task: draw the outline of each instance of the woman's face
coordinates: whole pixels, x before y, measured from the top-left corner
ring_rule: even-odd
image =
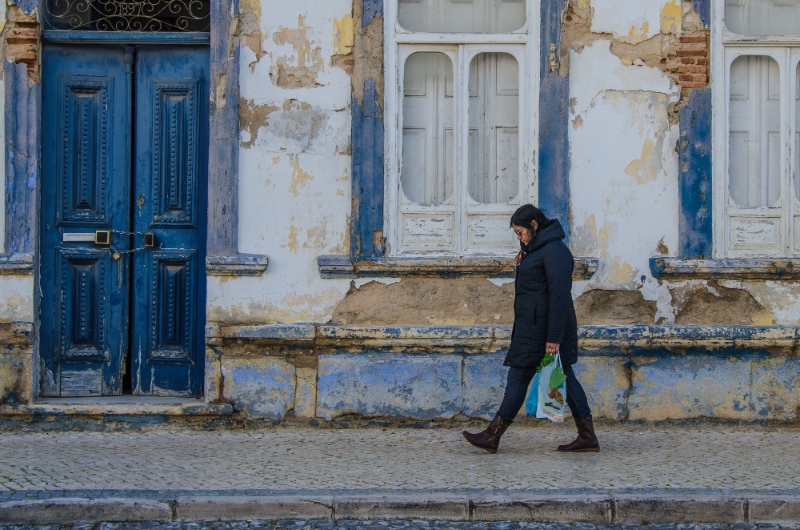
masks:
[[[517,225],[511,225],[519,241],[525,245],[529,244],[533,238],[534,232],[529,227],[525,227]],[[533,225],[534,230],[539,228],[537,224],[534,220]]]

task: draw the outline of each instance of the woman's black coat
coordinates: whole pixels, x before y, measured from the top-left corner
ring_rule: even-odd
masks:
[[[515,316],[510,347],[503,365],[519,368],[537,368],[545,354],[546,342],[559,343],[562,365],[568,366],[577,362],[577,322],[571,292],[574,262],[573,255],[563,241],[565,234],[559,222],[555,221],[539,231],[527,248],[527,253],[517,267],[515,287]]]

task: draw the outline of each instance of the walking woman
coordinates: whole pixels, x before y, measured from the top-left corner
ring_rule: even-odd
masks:
[[[525,400],[528,387],[545,354],[560,353],[563,370],[566,376],[567,402],[578,430],[578,437],[571,443],[558,446],[557,450],[571,452],[599,452],[599,444],[594,432],[591,413],[584,390],[575,375],[572,366],[577,360],[577,323],[571,292],[574,261],[572,254],[563,241],[565,233],[559,221],[547,218],[542,211],[528,203],[513,213],[510,223],[520,242],[521,250],[516,258],[515,315],[511,343],[503,365],[509,367],[505,392],[499,411],[486,429],[478,433],[463,432],[464,437],[473,445],[495,454],[502,435],[513,421]]]

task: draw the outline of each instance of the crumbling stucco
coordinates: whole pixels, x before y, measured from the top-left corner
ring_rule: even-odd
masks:
[[[352,75],[355,63],[353,55],[353,50],[355,42],[355,35],[354,20],[352,15],[346,15],[340,19],[334,18],[333,22],[334,32],[334,48],[331,56],[330,65],[344,69],[350,75]]]
[[[695,283],[671,289],[672,303],[676,313],[675,323],[679,325],[775,325],[775,320],[770,314],[747,290],[723,287],[717,282],[712,280],[705,283]]]
[[[2,60],[12,60],[16,63],[23,63],[27,65],[29,78],[33,82],[38,82],[40,74],[40,55],[39,34],[40,30],[37,9],[31,13],[27,13],[17,6],[10,3],[7,8],[6,15],[0,36],[2,44]]]
[[[261,30],[261,11],[262,9],[260,0],[241,0],[240,5],[240,12],[238,24],[238,29],[241,45],[247,47],[254,53],[255,57],[249,65],[252,70],[258,62],[266,53],[263,46],[264,37]]]
[[[268,118],[270,114],[279,110],[279,107],[268,104],[258,104],[252,101],[240,97],[239,100],[238,110],[240,127],[241,131],[246,132],[247,136],[242,138],[241,146],[246,149],[251,148],[257,139],[259,129],[269,124]]]
[[[273,40],[278,46],[291,45],[296,55],[291,56],[279,56],[270,70],[270,77],[274,84],[282,88],[292,89],[297,88],[311,88],[323,85],[317,81],[317,76],[322,72],[324,65],[321,46],[313,44],[308,35],[310,29],[305,23],[305,15],[298,15],[298,28],[288,28],[282,27],[272,35]]]
[[[642,21],[640,27],[632,26],[624,35],[612,32],[610,20],[617,16],[616,6],[611,6],[609,0],[603,0],[602,5],[593,6],[590,0],[570,0],[563,16],[561,45],[558,59],[553,58],[552,63],[558,66],[559,75],[566,76],[570,66],[570,51],[581,52],[585,46],[599,40],[609,40],[610,50],[626,66],[647,66],[660,69],[683,88],[680,100],[670,107],[670,124],[678,123],[678,111],[687,102],[690,89],[706,86],[708,81],[707,68],[708,30],[704,28],[690,0],[684,0],[679,4],[677,0],[668,0],[660,7],[658,28],[646,20]],[[603,20],[598,24],[592,24],[596,9],[602,10]]]
[[[608,290],[594,289],[581,294],[575,301],[576,314],[579,325],[653,325],[657,307],[656,301],[645,300],[641,292],[633,290]]]
[[[498,286],[486,279],[476,278],[444,279],[407,279],[388,285],[377,282],[370,282],[358,288],[353,285],[344,300],[338,305],[333,313],[332,322],[355,325],[459,325],[479,324],[511,325],[513,321],[513,284]]]

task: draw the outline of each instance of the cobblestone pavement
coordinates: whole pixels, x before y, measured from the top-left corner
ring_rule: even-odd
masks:
[[[597,525],[585,523],[563,524],[493,522],[403,521],[349,521],[345,520],[335,521],[329,520],[307,521],[284,520],[273,522],[256,521],[224,523],[203,523],[155,522],[115,524],[111,523],[85,524],[0,526],[0,530],[270,530],[275,529],[298,530],[312,530],[334,528],[348,528],[368,530],[384,530],[430,528],[460,530],[797,530],[800,525],[756,524],[685,524],[675,525],[661,524],[639,525]]]
[[[44,433],[0,432],[0,500],[77,493],[85,497],[114,496],[116,491],[153,498],[183,491],[214,493],[235,491],[250,494],[340,492],[405,493],[422,492],[502,493],[519,491],[545,494],[588,491],[721,492],[800,493],[800,429],[746,428],[706,426],[639,430],[628,427],[600,428],[601,453],[565,454],[553,451],[557,444],[573,439],[574,433],[565,427],[541,428],[511,428],[502,441],[499,454],[493,456],[467,445],[458,429],[417,430],[395,429],[278,429],[255,431],[157,431],[130,433],[61,432]]]

